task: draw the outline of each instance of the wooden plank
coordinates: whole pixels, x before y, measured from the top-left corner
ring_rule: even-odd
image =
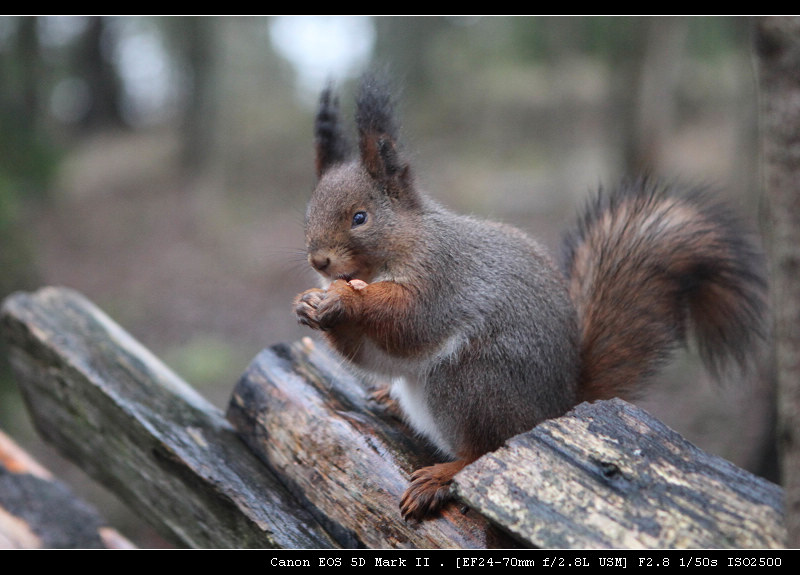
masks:
[[[110,489],[168,537],[185,546],[231,548],[248,547],[331,547],[337,544],[242,443],[221,412],[206,401],[96,307],[76,292],[61,288],[45,288],[33,294],[19,293],[6,298],[0,316],[2,332],[8,342],[11,364],[38,432],[64,455]]]
[[[418,467],[436,461],[433,452],[403,425],[392,412],[373,400],[370,392],[361,381],[343,368],[340,361],[307,338],[290,345],[280,345],[264,351],[253,362],[235,389],[227,414],[248,444],[295,492],[303,496],[323,524],[349,541],[350,547],[387,548],[458,548],[509,547],[518,545],[495,529],[477,514],[451,506],[440,517],[422,522],[404,522],[397,504],[407,485],[410,473]]]
[[[532,431],[516,437],[496,452],[485,456],[458,474],[453,485],[458,496],[531,546],[551,548],[783,548],[786,535],[783,519],[782,489],[739,468],[719,457],[707,454],[640,409],[620,400],[583,404],[561,418],[540,424]]]
[[[80,499],[64,484],[57,480],[9,437],[0,431],[0,549],[84,549],[88,548],[129,549],[135,547],[109,525],[96,509]]]

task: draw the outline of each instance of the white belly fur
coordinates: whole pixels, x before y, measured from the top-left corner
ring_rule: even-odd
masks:
[[[409,424],[414,428],[416,432],[430,440],[439,450],[450,456],[454,455],[452,448],[442,436],[436,422],[429,409],[425,398],[424,381],[419,379],[406,377],[407,378],[394,378],[392,386],[391,395],[400,405]]]
[[[433,364],[442,361],[446,361],[457,353],[466,342],[467,338],[458,334],[447,339],[437,352],[426,358],[414,361],[406,359],[393,358],[372,346],[365,355],[370,358],[362,367],[392,377],[392,386],[391,395],[399,404],[405,415],[407,421],[416,432],[430,440],[444,455],[455,456],[453,447],[445,440],[433,415],[430,410],[425,397],[425,375]]]

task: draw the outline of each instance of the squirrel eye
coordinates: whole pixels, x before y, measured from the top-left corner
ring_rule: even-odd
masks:
[[[367,213],[363,211],[359,211],[354,214],[352,221],[352,227],[356,227],[364,224],[367,220]]]

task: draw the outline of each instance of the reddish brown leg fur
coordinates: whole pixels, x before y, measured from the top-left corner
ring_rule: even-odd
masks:
[[[401,499],[400,507],[404,520],[413,519],[420,520],[437,512],[451,499],[450,486],[454,475],[475,459],[461,459],[451,462],[443,463],[421,468],[414,472],[411,477],[411,483]]]

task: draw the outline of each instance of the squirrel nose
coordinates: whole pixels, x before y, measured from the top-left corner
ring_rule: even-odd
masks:
[[[324,272],[329,266],[331,262],[330,258],[324,255],[313,255],[309,257],[310,264],[319,272]]]

